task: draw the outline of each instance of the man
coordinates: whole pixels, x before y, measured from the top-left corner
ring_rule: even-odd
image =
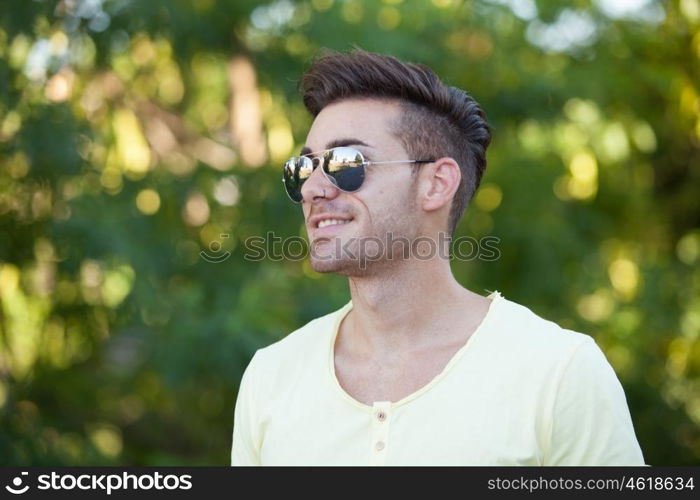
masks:
[[[622,387],[601,350],[590,336],[561,328],[494,291],[487,298],[463,288],[452,275],[448,255],[441,251],[479,184],[486,165],[485,153],[490,141],[490,129],[478,104],[462,90],[445,86],[429,68],[358,50],[348,54],[329,52],[317,59],[301,80],[304,104],[315,118],[300,157],[291,158],[284,167],[284,182],[288,195],[301,205],[311,246],[311,264],[316,271],[348,275],[351,301],[339,310],[312,321],[272,345],[257,351],[245,372],[236,403],[231,461],[233,465],[644,465]]]

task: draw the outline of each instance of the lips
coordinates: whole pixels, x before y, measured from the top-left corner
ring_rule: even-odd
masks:
[[[350,222],[350,220],[332,219],[324,219],[319,222],[317,226],[319,229],[322,228],[329,226],[336,225],[342,225],[346,224]]]
[[[321,228],[340,226],[346,224],[352,221],[353,217],[341,214],[325,213],[327,214],[322,214],[311,217],[308,221],[308,227],[315,229],[323,229]]]
[[[307,222],[307,228],[311,240],[315,242],[332,239],[339,236],[345,231],[348,224],[355,220],[352,216],[340,213],[324,213],[311,217]]]

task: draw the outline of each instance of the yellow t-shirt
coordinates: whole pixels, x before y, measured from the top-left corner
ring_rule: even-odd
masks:
[[[236,403],[231,456],[231,465],[645,465],[620,382],[599,347],[590,336],[560,327],[494,291],[487,315],[465,345],[457,351],[439,375],[415,392],[396,402],[379,401],[370,406],[353,399],[340,385],[334,370],[333,348],[339,324],[352,307],[352,301],[336,311],[312,321],[272,345],[258,350],[244,373]]]

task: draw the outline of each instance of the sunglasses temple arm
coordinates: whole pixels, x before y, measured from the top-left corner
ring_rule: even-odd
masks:
[[[390,164],[414,163],[431,163],[435,161],[436,160],[397,160],[395,161],[368,161],[364,163],[367,165]]]

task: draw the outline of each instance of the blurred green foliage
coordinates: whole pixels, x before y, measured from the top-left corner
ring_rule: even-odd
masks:
[[[499,236],[502,255],[498,262],[454,261],[453,270],[464,285],[477,292],[495,289],[566,327],[591,334],[604,349],[624,385],[636,429],[648,464],[700,464],[700,70],[700,4],[698,0],[636,1],[279,0],[269,3],[235,0],[84,0],[40,1],[11,0],[0,3],[0,464],[228,464],[234,402],[240,377],[254,350],[277,340],[309,320],[341,306],[349,298],[344,277],[318,275],[303,261],[245,261],[244,239],[271,231],[280,236],[303,235],[302,216],[281,189],[279,162],[302,145],[311,121],[296,94],[297,79],[319,47],[347,50],[353,45],[432,66],[449,84],[465,88],[483,105],[495,130],[484,183],[459,226],[458,235]],[[207,262],[199,251],[232,256],[220,263]]]

